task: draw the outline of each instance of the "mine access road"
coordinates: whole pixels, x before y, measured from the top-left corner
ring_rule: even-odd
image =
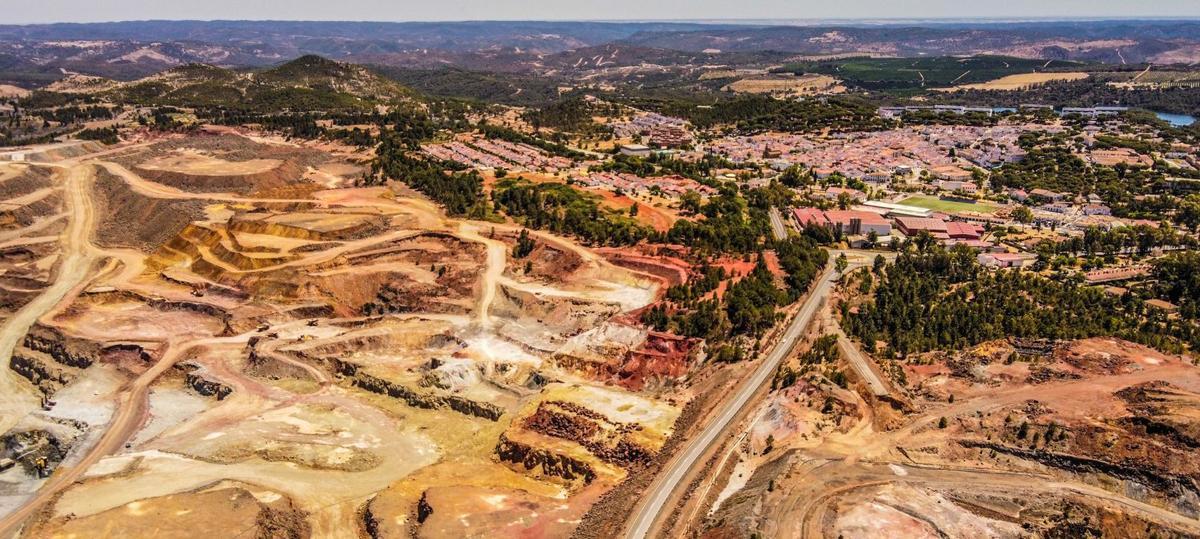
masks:
[[[685,443],[677,454],[668,462],[636,506],[626,530],[626,538],[641,539],[650,536],[662,517],[670,513],[671,503],[677,493],[686,487],[684,480],[689,471],[702,463],[702,459],[721,438],[735,421],[752,403],[752,398],[775,373],[782,361],[788,357],[812,321],[819,308],[828,297],[841,275],[834,271],[834,259],[844,251],[830,251],[830,263],[818,277],[814,286],[798,312],[792,319],[782,336],[754,371],[726,401],[718,406],[715,416],[699,435]],[[845,252],[850,263],[846,272],[870,264],[870,259],[858,253]]]

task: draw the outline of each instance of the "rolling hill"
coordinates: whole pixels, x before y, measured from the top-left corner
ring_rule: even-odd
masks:
[[[254,71],[237,71],[204,64],[186,64],[132,82],[116,84],[104,93],[114,101],[141,104],[188,106],[214,106],[251,111],[292,111],[344,109],[365,109],[380,103],[394,102],[413,96],[411,90],[362,66],[332,61],[318,56],[308,55],[269,69]]]

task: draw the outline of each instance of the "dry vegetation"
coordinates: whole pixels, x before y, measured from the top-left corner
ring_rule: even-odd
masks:
[[[798,96],[845,92],[845,87],[839,85],[839,80],[826,75],[812,74],[806,74],[799,76],[788,76],[743,78],[725,86],[724,90],[736,93],[761,94],[793,95]]]
[[[984,83],[962,85],[940,90],[944,91],[971,90],[1020,90],[1051,82],[1062,81],[1075,81],[1087,79],[1090,75],[1080,72],[1045,72],[1041,73],[1030,73],[1009,75]]]

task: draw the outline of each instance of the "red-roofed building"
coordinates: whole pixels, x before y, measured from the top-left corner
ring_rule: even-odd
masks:
[[[800,208],[793,211],[793,217],[801,227],[812,225],[823,226],[840,232],[845,235],[866,235],[873,232],[879,237],[891,235],[891,224],[887,219],[877,213],[852,210],[823,211],[813,208]]]
[[[798,208],[793,210],[793,217],[801,228],[805,227],[811,224],[819,226],[827,226],[828,222],[826,219],[822,210],[815,208]]]
[[[981,240],[983,231],[982,228],[972,223],[958,222],[951,221],[946,223],[946,232],[951,239],[962,240]]]
[[[850,210],[825,211],[825,216],[831,225],[840,229],[843,234],[850,235],[865,235],[875,231],[877,236],[886,236],[891,234],[891,222],[876,213]]]
[[[949,237],[947,230],[947,222],[942,219],[901,216],[895,219],[898,229],[907,236],[913,236],[923,231],[927,232],[936,237],[941,236]]]

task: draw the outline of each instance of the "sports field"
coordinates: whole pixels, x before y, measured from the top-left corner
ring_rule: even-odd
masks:
[[[935,196],[925,195],[917,195],[902,200],[898,203],[944,212],[953,212],[970,211],[983,214],[992,214],[999,208],[993,204],[985,202],[970,203],[946,200],[941,199]]]

